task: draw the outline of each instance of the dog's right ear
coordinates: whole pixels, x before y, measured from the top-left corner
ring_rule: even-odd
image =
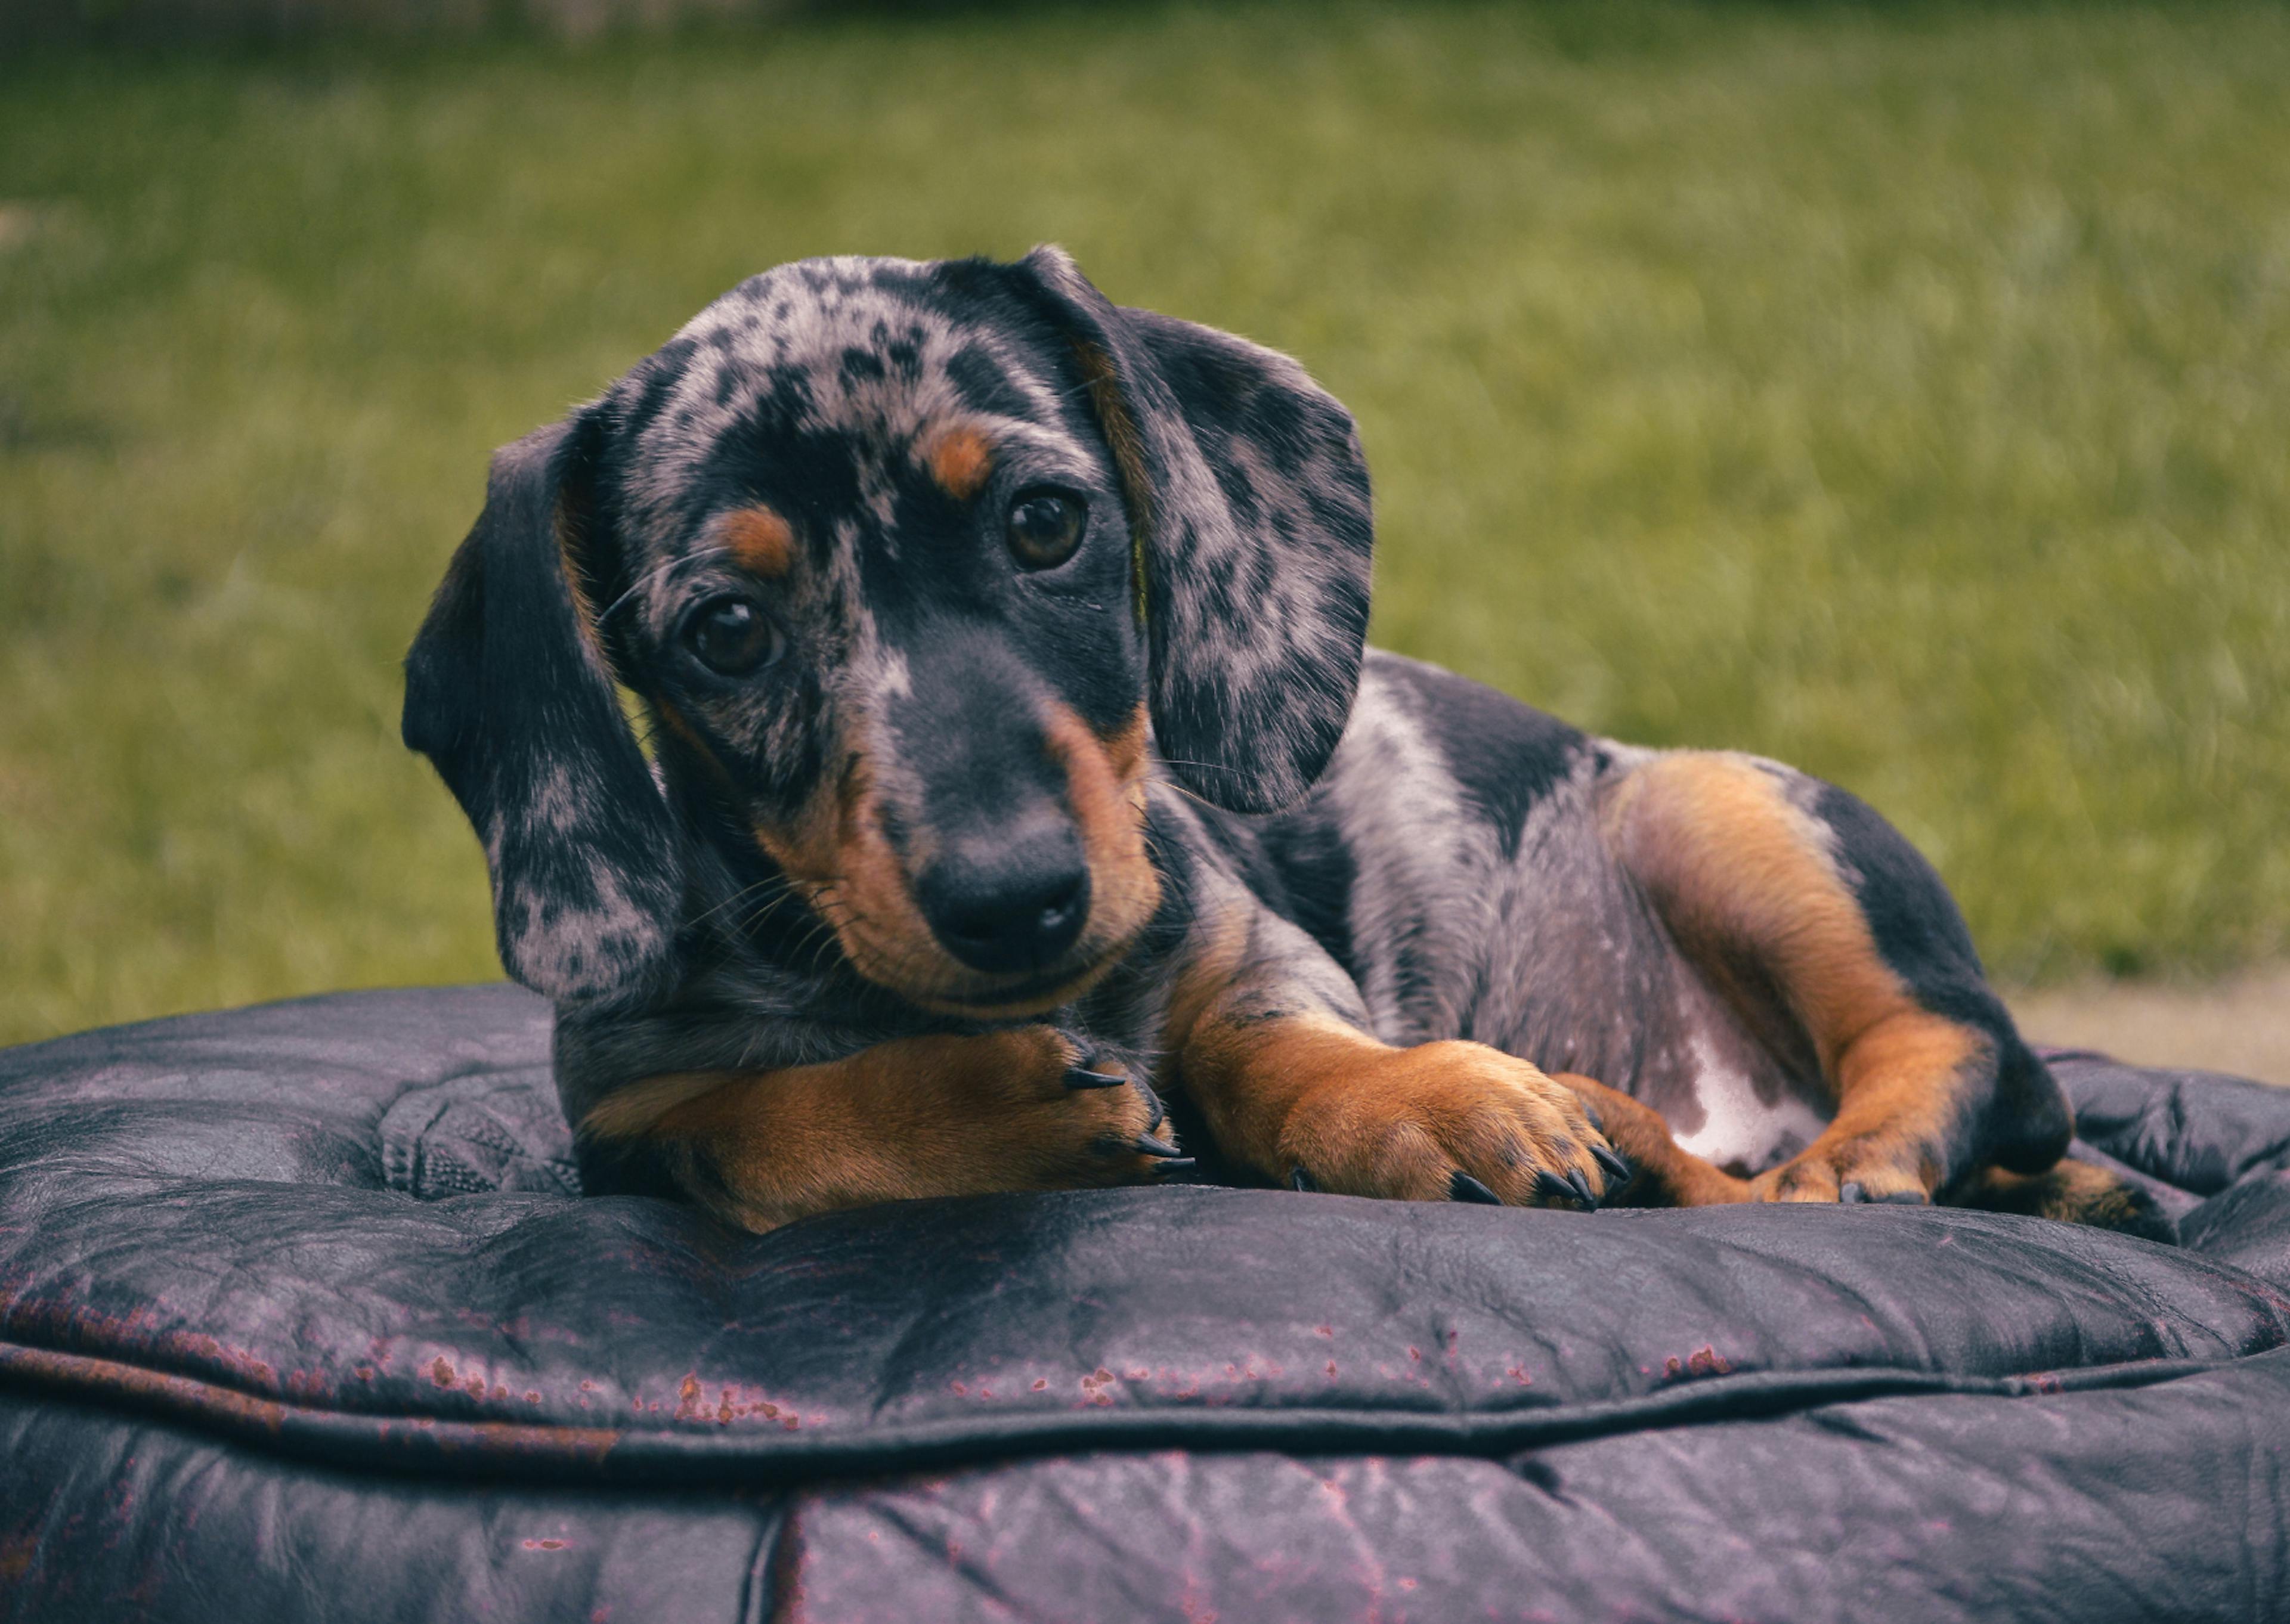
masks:
[[[621,710],[580,560],[595,518],[587,494],[596,460],[597,423],[585,412],[506,446],[492,458],[484,508],[451,564],[407,659],[402,734],[406,746],[428,756],[469,818],[488,854],[499,956],[513,979],[556,1000],[618,999],[646,991],[670,958],[683,888],[664,801]]]

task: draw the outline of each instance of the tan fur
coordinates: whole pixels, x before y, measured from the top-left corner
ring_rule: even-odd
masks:
[[[1142,708],[1109,742],[1091,731],[1077,712],[1053,700],[1045,708],[1045,730],[1051,755],[1065,771],[1068,804],[1079,829],[1091,875],[1092,898],[1085,940],[1102,944],[1102,952],[1124,949],[1149,923],[1160,898],[1159,877],[1149,857],[1144,840],[1147,796]]]
[[[1114,460],[1132,525],[1133,612],[1140,625],[1145,624],[1149,609],[1144,556],[1153,529],[1150,476],[1145,460],[1142,442],[1110,356],[1098,345],[1077,338],[1071,344],[1094,411]]]
[[[1751,1183],[1757,1198],[1834,1201],[1846,1181],[1860,1183],[1870,1197],[1934,1191],[1947,1172],[1942,1156],[1960,1120],[1961,1093],[1987,1041],[1979,1032],[1925,1011],[1881,956],[1862,914],[1827,853],[1824,828],[1790,803],[1773,779],[1748,760],[1722,755],[1683,754],[1660,757],[1628,775],[1602,810],[1603,832],[1690,958],[1729,996],[1752,1027],[1771,1031],[1777,1013],[1795,1028],[1793,1048],[1807,1044],[1837,1103],[1836,1116],[1810,1148]]]
[[[1203,1110],[1219,1149],[1277,1180],[1301,1166],[1324,1191],[1399,1199],[1446,1200],[1457,1171],[1477,1179],[1510,1204],[1546,1204],[1533,1177],[1537,1165],[1580,1170],[1593,1192],[1603,1190],[1605,1178],[1588,1150],[1595,1138],[1577,1097],[1526,1062],[1477,1044],[1449,1040],[1397,1049],[1321,1014],[1231,1020],[1213,1007],[1194,1026],[1179,1060],[1183,1087]]]
[[[979,980],[941,950],[913,898],[905,867],[885,836],[866,756],[855,751],[845,758],[844,770],[789,827],[755,826],[757,842],[830,924],[856,970],[869,979],[917,997],[943,996],[951,989]]]
[[[2047,1172],[2033,1175],[2018,1175],[1996,1168],[1987,1168],[1949,1194],[1951,1204],[1977,1209],[2042,1217],[2063,1221],[2136,1232],[2153,1220],[2133,1192],[2112,1172],[2081,1162],[2062,1160]]]
[[[858,972],[933,1011],[1010,1020],[1048,1011],[1077,997],[1104,975],[1149,920],[1159,900],[1159,881],[1144,846],[1145,766],[1141,716],[1113,735],[1110,749],[1070,708],[1051,701],[1042,718],[1047,746],[1064,771],[1069,806],[1079,828],[1092,877],[1089,920],[1072,954],[1072,972],[1053,987],[1028,986],[1032,977],[979,972],[956,960],[938,944],[913,896],[909,873],[928,860],[927,844],[918,844],[901,858],[886,839],[864,754],[853,753],[831,795],[822,795],[789,827],[755,826],[755,838],[829,923]]]
[[[572,600],[580,633],[591,657],[609,676],[613,670],[598,626],[580,553],[581,540],[572,516],[560,500],[552,522],[552,530],[565,584]]]
[[[581,1124],[587,1136],[610,1140],[642,1138],[687,1161],[686,1188],[728,1220],[759,1232],[812,1213],[893,1200],[1135,1182],[1151,1176],[1154,1160],[1130,1148],[1149,1123],[1149,1108],[1134,1088],[1069,1091],[1063,1076],[1077,1058],[1066,1040],[1047,1027],[1031,1026],[974,1036],[938,1036],[884,1042],[840,1061],[763,1073],[695,1072],[652,1078],[617,1092],[597,1107]]]
[[[795,537],[787,519],[766,507],[752,506],[731,512],[718,521],[716,535],[743,570],[765,581],[784,579],[792,567],[796,552]]]
[[[1232,993],[1248,954],[1252,935],[1248,914],[1242,909],[1211,906],[1197,908],[1183,954],[1173,971],[1170,997],[1161,1035],[1162,1046],[1173,1054],[1184,1055],[1201,1018]]]
[[[664,699],[655,696],[647,701],[660,725],[687,748],[717,781],[728,784],[732,780],[729,773],[707,741],[681,709]]]
[[[924,461],[933,481],[952,499],[966,503],[977,495],[992,474],[994,460],[991,444],[980,429],[964,423],[945,428],[928,438]]]
[[[1122,723],[1098,736],[1116,778],[1125,784],[1141,784],[1146,769],[1149,732],[1149,708],[1141,701]]]
[[[1596,1117],[1607,1141],[1631,1164],[1635,1174],[1621,1200],[1631,1206],[1693,1206],[1740,1203],[1751,1199],[1750,1184],[1678,1148],[1663,1116],[1650,1106],[1589,1078],[1571,1073],[1551,1073],[1551,1080],[1573,1090]]]

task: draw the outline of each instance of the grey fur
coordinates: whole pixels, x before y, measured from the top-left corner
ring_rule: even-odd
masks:
[[[1415,663],[1364,651],[1371,530],[1366,470],[1350,417],[1292,361],[1239,339],[1107,301],[1060,250],[1042,248],[1016,266],[829,259],[777,268],[725,294],[597,402],[501,452],[480,516],[410,657],[406,740],[433,756],[481,834],[493,877],[500,956],[513,976],[558,1000],[558,1084],[576,1125],[613,1089],[668,1072],[771,1070],[832,1060],[898,1036],[984,1029],[861,977],[787,876],[754,880],[755,857],[708,822],[709,788],[643,757],[618,714],[613,679],[640,680],[693,604],[742,579],[720,524],[757,494],[741,459],[760,444],[800,446],[823,498],[795,511],[807,564],[783,589],[797,679],[716,719],[716,745],[746,770],[740,817],[786,813],[863,753],[880,803],[901,824],[926,819],[930,782],[912,762],[944,727],[933,685],[966,673],[1029,715],[1061,701],[1027,650],[1005,640],[960,664],[941,654],[959,616],[890,618],[868,585],[922,567],[933,537],[902,528],[900,491],[933,427],[957,417],[989,431],[1000,458],[1090,496],[1090,525],[1125,525],[1137,547],[1144,626],[1120,602],[1076,605],[1074,626],[1130,658],[1152,723],[1150,820],[1162,911],[1086,996],[1046,1015],[1077,1047],[1173,1081],[1163,1042],[1180,970],[1215,926],[1243,945],[1220,1008],[1244,1023],[1310,1012],[1401,1045],[1463,1036],[1637,1093],[1661,1110],[1692,1149],[1753,1172],[1792,1154],[1832,1108],[1817,1065],[1751,1023],[1685,955],[1600,828],[1601,805],[1657,754],[1584,736]],[[1862,885],[1863,860],[1824,818],[1825,786],[1760,762],[1806,821],[1808,844],[1846,885]],[[606,529],[621,554],[613,596],[586,625],[564,561]],[[1470,731],[1527,740],[1509,789]]]
[[[683,886],[669,842],[665,804],[619,712],[611,673],[585,629],[574,591],[561,568],[558,525],[568,522],[568,470],[580,456],[580,428],[571,422],[539,431],[502,450],[492,460],[484,508],[460,551],[408,659],[404,741],[430,755],[481,835],[492,881],[497,941],[504,965],[520,981],[560,1000],[644,996],[655,986],[670,952]]]
[[[1142,444],[1146,488],[1130,491],[1133,524],[1144,519],[1153,722],[1164,756],[1181,781],[1221,808],[1265,812],[1294,803],[1317,778],[1345,724],[1357,677],[1366,620],[1373,529],[1366,466],[1350,416],[1290,358],[1227,334],[1109,304],[1061,249],[1041,248],[1023,261],[1060,323],[1109,358]],[[1277,407],[1277,432],[1263,420]]]

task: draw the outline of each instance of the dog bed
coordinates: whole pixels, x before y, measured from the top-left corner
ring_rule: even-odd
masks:
[[[581,1200],[548,1077],[547,1007],[512,988],[351,994],[96,1032],[0,1053],[0,1617],[19,1620],[695,1620],[1743,1619],[2262,1620],[2290,1614],[2290,1090],[2059,1053],[2086,1144],[2147,1179],[2180,1221],[2183,1247],[1990,1213],[1880,1206],[1549,1212],[1201,1187],[914,1204],[814,1219],[757,1238],[645,1197]]]

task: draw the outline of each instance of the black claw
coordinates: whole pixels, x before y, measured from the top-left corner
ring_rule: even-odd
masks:
[[[1291,1188],[1301,1193],[1316,1193],[1319,1188],[1310,1173],[1306,1168],[1300,1164],[1293,1167],[1288,1179]]]
[[[1875,1198],[1879,1203],[1889,1204],[1908,1204],[1919,1205],[1929,1204],[1929,1196],[1920,1190],[1910,1189],[1894,1192]]]
[[[1155,1170],[1156,1175],[1165,1180],[1173,1175],[1189,1172],[1197,1166],[1197,1157],[1181,1156],[1161,1160]]]
[[[1137,1082],[1137,1087],[1149,1108],[1149,1132],[1157,1132],[1166,1119],[1167,1114],[1163,1101],[1157,1092],[1141,1077]]]
[[[1581,1106],[1585,1117],[1594,1131],[1603,1134],[1604,1129],[1602,1118],[1597,1109],[1587,1101],[1582,1101]]]
[[[1097,1071],[1077,1066],[1068,1068],[1064,1076],[1065,1085],[1070,1090],[1078,1091],[1120,1087],[1131,1081],[1127,1077]]]
[[[1596,1212],[1600,1202],[1589,1187],[1586,1175],[1580,1169],[1570,1169],[1565,1180],[1586,1211]]]
[[[1451,1200],[1482,1204],[1502,1204],[1501,1197],[1485,1184],[1461,1170],[1457,1170],[1450,1176]]]
[[[1548,1169],[1537,1170],[1535,1177],[1536,1193],[1545,1199],[1572,1203],[1577,1199],[1577,1192],[1566,1180]]]
[[[1868,1201],[1869,1197],[1863,1186],[1857,1181],[1846,1181],[1840,1186],[1838,1198],[1841,1204],[1862,1204]]]
[[[1178,1158],[1182,1155],[1178,1148],[1157,1138],[1149,1133],[1139,1137],[1133,1143],[1133,1148],[1140,1154],[1157,1158]]]
[[[1600,1146],[1592,1148],[1591,1156],[1606,1174],[1606,1198],[1611,1200],[1627,1188],[1635,1177],[1635,1170],[1629,1162],[1608,1147]]]

